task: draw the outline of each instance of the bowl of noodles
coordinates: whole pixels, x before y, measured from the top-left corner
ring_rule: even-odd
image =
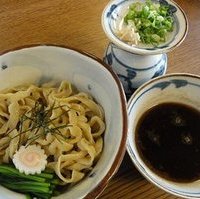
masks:
[[[64,46],[46,45],[34,45],[19,48],[1,53],[0,58],[0,176],[0,199],[47,198],[69,198],[73,199],[82,198],[97,198],[119,167],[124,155],[127,130],[127,123],[126,102],[124,93],[121,85],[115,73],[99,59],[86,53],[70,48]]]

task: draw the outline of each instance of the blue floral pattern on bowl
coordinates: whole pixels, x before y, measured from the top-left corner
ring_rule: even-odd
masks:
[[[117,74],[121,81],[124,87],[127,98],[131,97],[130,96],[135,90],[137,88],[141,85],[147,81],[151,79],[162,75],[165,74],[167,66],[167,55],[165,54],[155,55],[155,57],[150,56],[148,57],[136,55],[132,53],[127,52],[121,49],[120,49],[112,43],[110,43],[105,53],[104,59],[104,63],[105,62],[110,65]],[[138,60],[143,60],[147,59],[146,64],[145,62],[146,65],[142,67],[139,66]],[[152,63],[152,59],[156,59],[155,64],[154,61]],[[123,58],[126,57],[125,59]]]

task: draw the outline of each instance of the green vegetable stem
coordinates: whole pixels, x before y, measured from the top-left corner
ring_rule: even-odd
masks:
[[[49,199],[54,195],[60,194],[59,193],[57,189],[57,187],[60,183],[59,179],[55,177],[56,176],[52,173],[42,172],[41,174],[31,175],[26,175],[22,173],[20,173],[17,169],[12,166],[8,164],[0,164],[0,185],[12,190],[15,191],[26,194],[26,198],[28,199],[32,198],[45,199]]]

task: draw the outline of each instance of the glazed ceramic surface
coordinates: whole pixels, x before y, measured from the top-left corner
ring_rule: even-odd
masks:
[[[187,74],[170,74],[160,77],[156,78],[148,82],[142,86],[133,94],[128,103],[128,112],[129,122],[127,144],[127,149],[130,156],[133,162],[139,171],[151,182],[162,189],[170,193],[181,197],[188,198],[200,198],[200,181],[198,180],[191,183],[176,183],[162,178],[157,175],[150,170],[144,163],[140,157],[135,144],[135,130],[138,122],[140,118],[146,111],[152,107],[161,103],[168,102],[175,102],[185,104],[195,108],[200,111],[200,77],[198,76]]]
[[[105,53],[104,60],[106,63],[110,65],[117,74],[120,79],[122,83],[127,97],[129,98],[135,90],[137,88],[143,84],[151,79],[162,75],[166,73],[167,65],[167,54],[149,55],[145,56],[139,55],[134,54],[130,52],[128,52],[118,47],[112,43],[110,43]]]
[[[123,41],[118,38],[116,34],[116,28],[121,21],[123,19],[127,12],[129,5],[135,2],[137,2],[137,0],[111,0],[105,8],[102,15],[102,25],[105,33],[110,40],[112,42],[119,47],[129,52],[135,53],[136,54],[145,55],[156,54],[165,53],[173,49],[181,44],[185,37],[187,33],[188,29],[188,24],[186,16],[183,10],[174,2],[170,0],[154,0],[154,2],[161,2],[165,4],[169,4],[173,13],[174,23],[174,29],[169,38],[166,42],[159,45],[160,46],[153,47],[155,46],[141,45],[130,45]],[[144,0],[140,1],[144,2]]]
[[[85,198],[96,198],[105,187],[109,180],[116,171],[123,158],[125,147],[127,122],[125,98],[121,85],[117,77],[110,68],[105,65],[98,59],[88,54],[64,47],[52,46],[35,46],[31,47],[27,47],[5,53],[0,56],[0,89],[7,88],[11,86],[16,86],[25,83],[40,83],[55,80],[59,81],[64,80],[68,80],[81,91],[87,92],[91,94],[99,104],[101,104],[105,112],[106,131],[105,131],[103,152],[99,160],[96,165],[88,175],[79,183],[70,188],[63,194],[54,198],[61,199],[68,198],[72,199]],[[0,199],[23,199],[25,196],[0,187]]]
[[[165,43],[161,43],[161,44],[157,46],[141,44],[135,45],[131,45],[121,40],[117,35],[117,28],[125,16],[128,11],[130,5],[139,0],[111,0],[107,5],[104,10],[102,14],[102,26],[105,33],[110,41],[110,43],[107,48],[104,57],[104,61],[111,66],[118,75],[123,85],[126,94],[129,99],[134,90],[146,82],[154,78],[165,74],[167,69],[167,57],[166,52],[170,51],[176,47],[180,45],[185,38],[187,34],[188,28],[188,23],[187,18],[184,12],[175,2],[168,0],[152,0],[156,3],[161,3],[169,6],[174,20],[174,27],[173,32],[168,34],[170,35]],[[145,0],[141,0],[139,1],[145,2]]]

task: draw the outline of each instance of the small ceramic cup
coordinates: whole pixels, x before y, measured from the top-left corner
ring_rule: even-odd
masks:
[[[111,0],[106,6],[102,14],[102,26],[105,33],[111,43],[109,43],[106,51],[104,57],[104,61],[111,66],[118,75],[121,80],[125,90],[125,92],[128,97],[133,93],[134,89],[139,87],[145,82],[155,77],[165,74],[167,67],[167,57],[166,53],[172,50],[181,44],[184,40],[187,34],[188,28],[188,23],[187,18],[183,10],[174,2],[170,0],[151,0],[154,2],[166,5],[170,7],[174,21],[174,28],[167,41],[157,46],[141,44],[137,45],[131,45],[126,42],[122,41],[117,35],[117,28],[125,16],[127,12],[130,5],[138,1],[138,0]],[[144,2],[144,0],[139,0],[139,1]]]
[[[136,127],[142,115],[148,110],[154,106],[162,103],[173,102],[184,104],[194,108],[200,111],[200,76],[197,76],[189,74],[171,74],[162,76],[154,79],[146,83],[136,90],[134,94],[131,97],[128,103],[128,114],[129,122],[127,144],[127,150],[132,160],[136,167],[141,173],[145,178],[160,188],[170,193],[181,197],[188,198],[200,198],[200,179],[196,181],[188,183],[176,182],[171,181],[159,176],[153,171],[149,167],[142,159],[136,145],[135,137]]]

